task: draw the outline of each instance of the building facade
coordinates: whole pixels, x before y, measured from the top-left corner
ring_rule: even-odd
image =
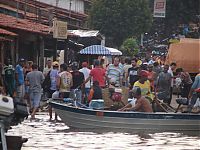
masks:
[[[78,12],[65,8],[57,7],[49,1],[49,3],[43,3],[42,0],[38,1],[28,0],[1,0],[0,5],[0,30],[0,38],[1,54],[0,63],[4,63],[3,58],[9,57],[13,62],[14,65],[20,57],[26,58],[25,59],[33,61],[38,64],[42,67],[44,67],[44,59],[47,57],[53,57],[55,60],[57,53],[57,49],[60,45],[64,45],[64,49],[68,50],[67,49],[67,44],[69,39],[59,41],[53,38],[52,29],[53,19],[56,18],[62,21],[68,22],[68,29],[85,29],[85,22],[87,18],[87,14],[79,13],[84,10],[82,7],[83,5],[77,1],[76,7],[79,7]],[[73,34],[69,34],[67,38],[73,38]],[[75,5],[71,4],[74,6],[71,6],[75,8]]]

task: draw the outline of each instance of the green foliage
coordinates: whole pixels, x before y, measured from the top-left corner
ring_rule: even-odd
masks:
[[[127,56],[131,56],[131,57],[139,52],[139,46],[137,40],[134,38],[129,38],[125,40],[122,45],[120,50],[122,51],[123,55]]]
[[[125,39],[134,36],[138,36],[142,33],[147,32],[151,26],[152,22],[152,14],[149,7],[148,0],[94,0],[89,16],[89,24],[91,28],[98,30],[102,33],[108,38],[106,39],[111,39],[112,43],[114,43],[114,47],[115,46],[119,47]]]

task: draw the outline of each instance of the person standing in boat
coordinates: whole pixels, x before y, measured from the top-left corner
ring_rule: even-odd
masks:
[[[35,115],[40,103],[42,92],[42,87],[41,85],[44,80],[45,77],[44,76],[42,72],[40,71],[38,71],[38,66],[35,64],[33,64],[32,67],[32,72],[29,72],[26,77],[26,85],[29,86],[29,87],[30,94],[31,106],[33,110],[31,114],[31,119],[35,119]]]
[[[132,97],[136,99],[136,101],[135,102],[131,102],[127,104],[127,105],[117,111],[131,111],[146,112],[153,112],[152,107],[150,103],[145,97],[141,95],[141,89],[138,87],[134,86],[132,90],[131,89],[131,93]]]
[[[157,90],[155,91],[159,93],[157,95],[160,100],[163,100],[163,102],[168,104],[169,106],[171,101],[170,99],[171,97],[170,98],[170,93],[171,83],[172,77],[170,73],[168,73],[169,65],[165,65],[164,68],[163,72],[161,72],[158,76],[156,89]]]

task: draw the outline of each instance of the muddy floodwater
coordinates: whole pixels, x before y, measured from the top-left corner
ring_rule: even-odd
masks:
[[[36,120],[32,121],[29,119],[25,120],[22,124],[13,127],[7,134],[12,135],[20,135],[24,137],[29,139],[28,142],[23,144],[22,150],[92,150],[96,149],[101,150],[154,150],[186,150],[190,149],[192,150],[196,149],[200,149],[200,132],[189,132],[185,133],[179,132],[168,132],[134,131],[129,132],[125,131],[118,132],[112,131],[88,130],[71,129],[62,122],[49,121],[48,113],[39,113],[39,115],[36,115]]]

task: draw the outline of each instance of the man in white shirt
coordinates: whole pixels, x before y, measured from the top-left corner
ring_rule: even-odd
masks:
[[[47,66],[44,68],[43,73],[45,77],[46,77],[49,72],[52,68],[52,61],[50,60],[47,61]]]
[[[82,65],[82,69],[78,70],[84,74],[84,78],[85,80],[89,77],[90,73],[91,70],[86,67],[88,66],[87,62],[83,62]],[[91,86],[91,82],[87,82],[85,85],[85,93],[84,91],[85,97],[88,97]]]
[[[170,65],[169,70],[168,68],[168,73],[170,73],[172,77],[171,84],[170,96],[169,105],[171,102],[173,92],[174,80],[174,73],[173,72],[175,71],[176,67],[177,66],[175,62],[172,62]]]

